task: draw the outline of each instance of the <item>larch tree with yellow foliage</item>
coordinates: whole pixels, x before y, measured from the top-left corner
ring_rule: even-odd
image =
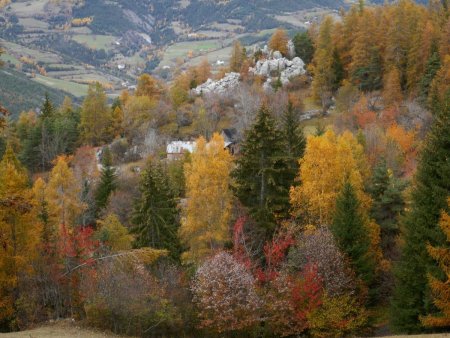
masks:
[[[96,234],[96,237],[112,252],[124,251],[129,250],[132,248],[133,237],[128,231],[126,227],[122,225],[117,215],[113,214],[109,214],[102,220],[98,221],[99,228]]]
[[[231,213],[231,207],[232,195],[230,189],[230,173],[232,165],[232,156],[224,146],[224,139],[216,132],[209,143],[202,137],[197,140],[196,149],[192,155],[191,162],[185,165],[187,203],[179,232],[180,238],[189,249],[182,256],[183,261],[198,263],[211,254],[216,250],[223,248],[224,244],[230,239],[229,228],[228,229]]]
[[[401,81],[400,77],[401,75],[397,68],[393,68],[387,74],[384,85],[383,92],[384,105],[390,107],[395,105],[399,105],[403,99],[403,97],[401,85]]]
[[[330,99],[332,95],[334,85],[336,81],[336,78],[333,66],[334,62],[334,50],[332,37],[332,33],[334,26],[333,19],[327,16],[320,26],[319,36],[317,37],[316,50],[314,55],[312,71],[313,71],[314,77],[312,84],[312,89],[314,98],[319,101],[324,109],[330,104]]]
[[[0,0],[0,8],[2,8],[9,4],[10,2],[10,0]]]
[[[275,51],[279,51],[283,56],[287,56],[288,52],[288,44],[289,38],[285,30],[280,28],[275,31],[270,40],[268,45],[271,50]]]
[[[26,171],[19,163],[10,145],[9,144],[0,164],[0,329],[18,329],[17,315],[19,298],[25,295],[20,295],[19,286],[23,275],[29,276],[33,274],[32,261],[36,254],[36,247],[39,241],[41,229],[40,224],[34,215],[34,201],[32,192],[28,185],[28,179]]]
[[[230,59],[230,70],[233,72],[240,72],[243,63],[246,57],[245,53],[245,49],[244,49],[238,39],[233,44]]]
[[[80,192],[81,190],[72,170],[70,168],[66,157],[60,156],[57,160],[55,165],[51,172],[47,188],[47,193],[50,215],[50,219],[53,224],[58,225],[75,226],[77,217],[79,216],[85,207],[79,198]]]
[[[196,81],[198,85],[202,84],[208,80],[211,76],[211,66],[207,58],[205,57],[195,69],[196,75]]]
[[[80,123],[81,135],[84,143],[95,146],[100,145],[108,141],[112,138],[112,134],[111,126],[113,122],[112,117],[112,113],[107,104],[107,97],[101,84],[97,82],[97,83],[89,85],[88,92],[86,97],[83,102],[80,119]]]
[[[148,96],[148,97],[153,99],[157,99],[160,97],[161,93],[161,89],[156,79],[154,79],[151,75],[147,74],[144,74],[139,77],[136,90],[136,96]]]
[[[302,185],[291,189],[290,200],[294,214],[301,214],[306,215],[309,223],[315,225],[330,224],[335,207],[335,201],[347,178],[354,188],[359,199],[364,207],[370,205],[370,199],[363,191],[363,182],[367,175],[367,166],[362,147],[350,132],[346,132],[338,137],[333,131],[329,130],[323,136],[312,136],[308,138],[305,154],[300,163],[299,177]]]

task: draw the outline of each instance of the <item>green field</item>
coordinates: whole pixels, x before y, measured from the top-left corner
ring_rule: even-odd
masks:
[[[77,97],[81,97],[86,95],[88,89],[88,85],[78,84],[73,82],[46,77],[40,75],[36,75],[36,77],[32,80],[45,85],[49,87],[65,91]]]
[[[29,0],[31,1],[19,2],[13,2],[7,7],[11,7],[12,11],[13,12],[19,17],[31,17],[32,15],[41,14],[45,14],[45,6],[48,2],[48,0]]]
[[[199,54],[203,54],[222,48],[220,41],[216,40],[204,40],[202,41],[189,41],[176,43],[168,47],[164,53],[164,57],[161,63],[162,65],[166,65],[174,62],[177,58],[182,57],[187,57],[189,51],[193,51],[194,55]]]
[[[199,64],[202,60],[207,59],[209,63],[214,64],[215,64],[217,60],[221,60],[226,62],[227,63],[229,61],[232,50],[232,47],[225,47],[205,54],[191,59],[187,63],[188,66],[194,66]]]
[[[79,74],[68,76],[63,76],[62,79],[67,81],[71,81],[79,83],[88,83],[93,82],[108,83],[112,81],[107,78],[107,77],[100,74],[93,73],[90,73],[86,74]]]
[[[19,21],[20,25],[22,25],[26,28],[24,29],[41,29],[45,30],[48,29],[48,25],[46,22],[34,19],[35,18],[21,18]]]
[[[97,35],[77,34],[79,35],[74,35],[73,40],[81,44],[83,44],[92,49],[102,49],[109,50],[113,48],[113,42],[117,39],[113,36],[105,35]]]
[[[20,63],[15,57],[10,55],[6,53],[0,56],[0,60],[5,63],[9,62],[15,65],[20,64]]]
[[[61,63],[62,61],[61,57],[53,53],[47,52],[42,52],[34,49],[30,49],[21,45],[14,43],[1,40],[0,39],[0,43],[4,48],[5,50],[11,54],[17,54],[21,56],[26,56],[35,60],[39,62],[48,63]]]

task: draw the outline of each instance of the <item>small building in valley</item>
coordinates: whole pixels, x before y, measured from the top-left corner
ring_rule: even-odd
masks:
[[[232,155],[238,154],[239,152],[239,143],[237,130],[234,128],[230,128],[228,129],[223,129],[221,133],[221,135],[224,139],[225,147],[229,150]]]
[[[166,148],[167,158],[169,160],[173,160],[182,159],[185,153],[187,152],[192,153],[195,149],[196,145],[196,141],[173,141],[168,144]]]

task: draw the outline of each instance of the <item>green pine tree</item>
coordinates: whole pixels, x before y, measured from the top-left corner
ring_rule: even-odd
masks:
[[[299,160],[303,157],[306,145],[306,140],[301,126],[300,125],[299,115],[295,112],[291,101],[289,101],[287,108],[282,118],[282,129],[286,150],[286,156],[288,169],[287,170],[287,184],[292,185],[296,185],[295,178],[299,172]]]
[[[386,162],[383,158],[376,166],[370,183],[369,190],[373,200],[371,215],[380,226],[381,230],[381,244],[385,257],[393,259],[396,243],[396,238],[399,231],[398,222],[404,211],[405,203],[403,196],[403,192],[406,187],[406,182],[396,178],[391,171],[387,167]]]
[[[117,176],[116,169],[112,165],[112,156],[110,151],[108,147],[105,147],[103,151],[102,158],[102,165],[101,176],[99,184],[95,193],[95,200],[97,211],[97,217],[101,210],[107,207],[108,202],[111,195],[117,188]]]
[[[436,118],[425,142],[415,177],[411,204],[403,225],[403,232],[404,242],[401,259],[396,269],[396,285],[391,306],[391,324],[395,331],[409,333],[423,330],[418,317],[433,314],[436,310],[433,304],[428,284],[427,274],[431,274],[437,277],[441,274],[436,263],[429,255],[427,249],[427,244],[444,247],[446,238],[438,224],[442,210],[449,211],[446,201],[450,194],[450,90],[444,99],[434,111]]]
[[[326,131],[326,127],[325,123],[321,120],[319,119],[316,124],[316,129],[314,135],[315,136],[320,136],[324,135]]]
[[[148,247],[169,250],[171,257],[178,260],[181,252],[181,246],[177,236],[178,229],[180,225],[179,214],[175,197],[170,187],[169,180],[166,173],[160,164],[150,163],[142,175],[140,191],[141,195],[137,201],[134,208],[134,214],[132,220],[133,226],[132,231],[136,236],[134,244],[135,248]]]
[[[425,102],[427,101],[430,91],[432,82],[434,78],[439,70],[441,66],[441,62],[440,57],[437,51],[432,54],[427,62],[424,74],[419,84],[420,91],[419,95],[422,101]]]
[[[304,62],[306,64],[312,63],[311,62],[313,58],[315,49],[314,50],[314,45],[312,40],[307,32],[301,32],[303,33],[298,33],[294,36],[293,41],[295,49],[296,55],[297,56],[301,58]]]
[[[386,160],[384,158],[379,161],[375,167],[373,171],[372,179],[370,183],[369,191],[371,195],[374,200],[380,200],[382,196],[386,190],[389,184],[389,172],[387,166]]]
[[[281,76],[280,74],[275,82],[273,82],[272,87],[275,92],[276,92],[283,87],[283,85],[281,81]]]
[[[288,216],[289,207],[289,192],[290,184],[286,184],[284,178],[288,169],[286,161],[286,152],[282,133],[277,129],[276,124],[271,112],[266,106],[262,106],[259,111],[254,124],[251,129],[247,131],[244,141],[241,146],[241,153],[236,162],[236,168],[232,174],[236,181],[235,193],[242,204],[248,208],[253,219],[265,230],[265,234],[270,238],[276,226],[276,218]]]
[[[79,144],[80,134],[79,128],[80,120],[80,114],[79,110],[70,110],[66,111],[61,111],[57,114],[53,120],[53,127],[54,133],[53,138],[57,141],[59,146],[57,150],[58,154],[70,154],[74,153],[77,148]]]
[[[40,166],[41,162],[40,149],[39,147],[41,143],[41,126],[39,122],[35,127],[30,128],[27,133],[26,138],[21,140],[21,150],[18,157],[23,164],[32,172],[37,171]]]
[[[79,130],[80,116],[78,111],[69,110],[67,111],[55,111],[52,103],[47,94],[36,125],[28,125],[19,129],[19,135],[22,147],[19,156],[21,160],[31,172],[35,172],[39,170],[45,171],[51,168],[53,160],[58,156],[62,154],[71,154],[76,150],[79,140]]]
[[[370,252],[370,239],[366,228],[364,224],[364,219],[360,211],[360,204],[353,187],[350,182],[346,182],[336,200],[336,207],[334,217],[331,226],[331,230],[335,238],[340,249],[349,257],[351,264],[359,278],[365,282],[366,286],[370,287],[374,279],[374,262]]]
[[[333,74],[332,91],[335,92],[340,88],[342,80],[344,79],[345,75],[345,73],[344,68],[337,49],[335,48],[334,48],[332,56],[332,70]]]
[[[46,93],[45,96],[45,100],[41,110],[41,115],[40,115],[42,119],[45,119],[53,116],[55,111],[52,103],[49,97],[48,93]]]
[[[370,92],[381,88],[383,84],[383,80],[382,76],[383,72],[382,65],[382,59],[379,47],[373,45],[370,49],[370,57],[367,61],[366,65],[357,69],[351,74],[353,83],[358,85],[358,88],[362,91],[366,92]]]

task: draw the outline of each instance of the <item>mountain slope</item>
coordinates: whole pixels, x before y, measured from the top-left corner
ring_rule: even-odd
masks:
[[[74,99],[74,97],[67,93],[60,90],[54,89],[34,81],[33,81],[23,74],[14,70],[8,69],[0,69],[0,104],[7,108],[12,115],[13,119],[17,117],[20,112],[24,111],[40,109],[42,105],[46,92],[52,101],[57,105],[61,104],[65,96],[68,96]]]

